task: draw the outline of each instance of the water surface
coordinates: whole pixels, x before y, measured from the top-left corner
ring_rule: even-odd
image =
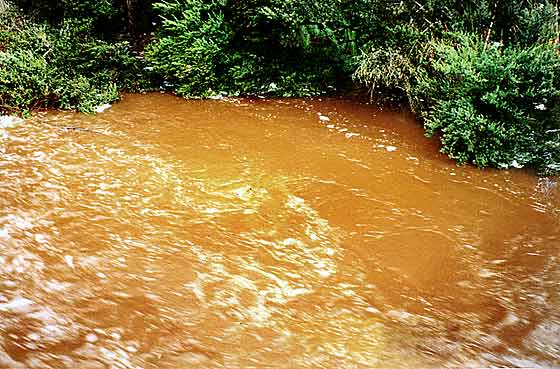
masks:
[[[423,368],[499,366],[560,367],[560,267],[559,191],[554,180],[537,178],[529,172],[485,170],[457,166],[439,153],[436,141],[427,139],[411,114],[380,111],[371,106],[341,99],[297,100],[234,99],[219,101],[187,101],[167,95],[130,95],[111,109],[95,116],[66,113],[41,113],[16,127],[0,130],[0,368]]]

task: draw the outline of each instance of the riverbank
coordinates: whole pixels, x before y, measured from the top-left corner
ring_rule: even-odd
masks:
[[[52,4],[47,0],[32,3],[16,1],[23,11],[4,12],[0,23],[3,31],[0,41],[0,111],[27,114],[32,110],[48,107],[93,112],[97,106],[115,101],[121,92],[163,89],[187,98],[203,98],[219,96],[317,96],[343,90],[355,84],[370,90],[371,96],[390,96],[408,105],[419,117],[428,135],[439,138],[442,151],[460,164],[471,163],[477,166],[503,168],[530,167],[545,175],[560,172],[560,68],[558,7],[552,2],[519,5],[510,1],[478,5],[474,8],[445,4],[444,0],[420,4],[383,5],[373,1],[343,4],[333,0],[321,3],[303,1],[289,8],[282,2],[241,4],[225,2],[182,1],[164,2],[137,1],[132,9],[131,2],[84,2],[80,4]],[[442,7],[455,15],[440,14]]]

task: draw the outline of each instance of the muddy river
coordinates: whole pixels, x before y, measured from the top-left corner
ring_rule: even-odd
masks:
[[[0,368],[470,368],[494,366],[560,368],[560,191],[553,179],[539,178],[524,170],[501,171],[459,167],[438,152],[437,140],[428,140],[410,113],[381,111],[369,105],[338,99],[235,99],[216,101],[186,101],[167,94],[131,95],[97,116],[68,113],[41,113],[15,127],[0,129]]]

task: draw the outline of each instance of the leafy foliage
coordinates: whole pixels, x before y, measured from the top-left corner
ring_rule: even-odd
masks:
[[[163,19],[162,28],[159,39],[151,44],[147,50],[146,57],[152,64],[155,71],[163,77],[176,88],[177,93],[184,96],[206,96],[211,93],[219,77],[219,66],[223,65],[224,49],[231,36],[231,32],[225,22],[220,3],[215,1],[207,3],[195,0],[180,1],[155,4]]]
[[[334,86],[345,77],[348,81],[352,32],[342,23],[343,19],[336,12],[341,9],[338,1],[330,0],[324,2],[290,1],[230,1],[173,0],[154,4],[162,19],[162,24],[158,37],[148,48],[146,56],[153,64],[156,71],[160,73],[174,86],[179,94],[186,96],[204,96],[218,92],[233,94],[243,93],[285,95],[312,95],[325,92],[329,86]]]
[[[551,112],[560,106],[560,59],[554,49],[547,45],[538,45],[527,48],[488,46],[482,40],[461,34],[457,42],[441,41],[433,43],[435,53],[427,69],[423,71],[414,87],[414,94],[422,96],[430,108],[422,111],[428,135],[441,131],[442,151],[461,163],[469,161],[479,166],[507,167],[511,165],[528,165],[542,168],[560,163],[544,159],[551,158],[555,155],[547,149],[549,140],[554,138],[549,134],[560,128],[560,121],[556,120]]]
[[[67,20],[57,28],[44,24],[36,24],[24,18],[13,16],[3,20],[2,27],[5,31],[0,42],[4,46],[0,54],[0,110],[9,112],[26,111],[39,108],[54,107],[90,112],[99,104],[117,99],[119,90],[137,88],[136,76],[141,70],[137,60],[131,53],[126,42],[107,42],[90,37],[91,24],[86,21]]]
[[[355,79],[369,86],[375,92],[400,91],[423,120],[428,135],[441,137],[442,151],[460,163],[471,162],[479,166],[510,167],[531,166],[544,173],[557,172],[560,167],[560,120],[558,115],[560,94],[560,51],[558,43],[558,9],[546,1],[514,3],[506,1],[477,4],[466,2],[454,6],[443,1],[427,1],[422,4],[402,2],[400,6],[386,11],[383,34],[386,38],[372,38],[365,47],[354,75]],[[457,13],[462,16],[448,17],[437,13],[431,5],[438,3],[449,14]]]

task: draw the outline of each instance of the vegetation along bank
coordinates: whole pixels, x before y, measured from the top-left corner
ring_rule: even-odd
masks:
[[[118,99],[119,92],[164,89],[188,98],[221,95],[313,96],[367,86],[372,96],[396,98],[409,105],[421,120],[429,136],[437,136],[441,141],[441,150],[458,162],[501,168],[530,166],[543,175],[560,172],[560,49],[559,0],[499,0],[477,1],[435,0],[413,1],[350,0],[243,0],[180,0],[160,1],[138,0],[0,0],[0,112],[7,114],[27,114],[34,109],[57,108],[91,112],[98,106]]]

